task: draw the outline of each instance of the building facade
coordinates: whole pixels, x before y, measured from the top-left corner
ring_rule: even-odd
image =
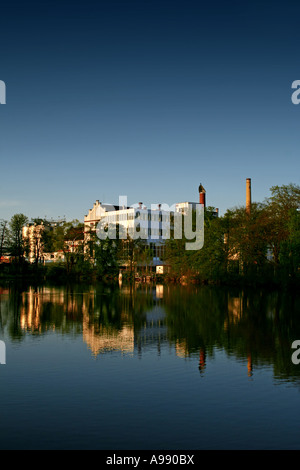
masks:
[[[103,204],[97,200],[84,218],[84,230],[86,243],[90,238],[92,233],[96,233],[99,238],[104,237],[119,238],[125,240],[129,238],[134,239],[142,239],[151,250],[153,259],[151,264],[156,265],[163,260],[165,240],[170,238],[171,216],[171,212],[162,209],[158,204],[156,209],[147,209],[141,202],[136,207],[118,206],[110,204]],[[110,230],[109,236],[105,230]],[[115,228],[118,227],[118,234]]]

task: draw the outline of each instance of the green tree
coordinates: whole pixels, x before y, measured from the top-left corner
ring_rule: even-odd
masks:
[[[276,186],[270,187],[271,195],[266,201],[265,214],[265,225],[267,229],[268,239],[268,243],[272,253],[276,270],[278,268],[280,260],[280,251],[283,243],[289,239],[291,226],[290,223],[292,215],[300,208],[300,186],[291,183],[288,185]]]
[[[69,222],[64,222],[56,226],[53,230],[51,237],[49,237],[48,242],[49,246],[53,242],[53,251],[62,251],[64,255],[64,259],[66,264],[67,274],[74,272],[76,265],[83,261],[84,253],[84,233],[83,224],[76,220]]]
[[[98,240],[94,247],[94,256],[97,276],[101,278],[107,276],[114,276],[118,274],[119,270],[119,260],[118,245],[116,241],[108,238],[104,240]]]
[[[45,245],[45,234],[49,229],[49,222],[46,220],[38,218],[34,218],[33,221],[33,225],[31,229],[30,244],[28,248],[33,259],[33,261],[36,266],[43,260],[43,256]]]
[[[300,206],[300,189],[298,185],[291,184],[280,186],[273,186],[270,190],[272,195],[262,203],[252,203],[250,213],[246,213],[245,206],[227,211],[224,217],[225,239],[228,250],[229,266],[234,260],[238,260],[241,275],[255,278],[260,278],[265,280],[269,278],[276,278],[283,272],[280,268],[284,266],[284,273],[295,273],[297,269],[297,254],[298,246],[296,241],[299,234],[297,230],[297,211]]]
[[[282,241],[280,247],[279,262],[282,272],[284,279],[292,278],[293,279],[300,278],[300,214],[298,210],[294,209],[289,209],[289,220],[287,225],[288,231],[288,236],[286,240]]]
[[[122,253],[123,262],[128,266],[131,278],[135,275],[138,263],[144,264],[143,263],[147,262],[147,256],[149,256],[149,252],[147,252],[148,247],[145,240],[139,238],[135,238],[128,235],[126,240],[123,240]]]
[[[0,261],[7,248],[8,236],[8,231],[7,227],[8,223],[6,220],[0,220]]]
[[[45,228],[42,233],[41,236],[41,241],[43,248],[43,252],[46,253],[52,253],[55,251],[56,239],[56,233],[55,231],[56,227],[53,227],[51,223],[48,221],[44,219],[43,224]]]
[[[15,214],[11,219],[9,226],[9,252],[12,257],[14,257],[15,261],[21,264],[24,260],[24,256],[26,248],[26,244],[22,234],[22,230],[25,225],[28,221],[28,217],[21,213],[19,214]]]
[[[186,276],[191,277],[195,277],[202,280],[214,280],[217,276],[217,270],[221,276],[221,270],[224,269],[225,261],[225,252],[223,230],[219,218],[215,216],[215,208],[210,206],[205,209],[204,216],[204,246],[199,250],[186,250],[186,243],[191,241],[186,239],[184,232],[184,222],[182,216],[182,232],[181,239],[174,239],[173,233],[171,239],[166,242],[166,260],[171,268],[171,273],[177,277]],[[195,227],[196,217],[193,217],[193,223],[192,230],[195,231]]]
[[[116,229],[116,239],[111,239],[107,234],[107,238],[102,239],[97,236],[97,231],[93,230],[86,232],[85,249],[85,258],[87,263],[92,263],[96,274],[99,278],[106,276],[114,276],[118,274],[120,266],[126,257],[125,248],[127,240],[122,239],[123,233],[123,229],[118,223],[116,227],[111,226]],[[109,232],[110,227],[106,227],[105,231]]]
[[[224,226],[223,219],[214,216],[214,210],[213,208],[205,213],[204,228],[204,245],[202,249],[191,253],[191,263],[195,270],[198,278],[202,280],[215,281],[223,280],[226,278],[227,270],[227,247],[224,242]]]
[[[265,205],[260,203],[252,203],[250,215],[247,213],[245,207],[240,207],[227,211],[223,219],[225,239],[225,244],[227,249],[228,263],[237,261],[239,265],[240,271],[244,276],[255,275],[262,271],[263,266],[267,263],[267,251],[268,245],[266,213]]]

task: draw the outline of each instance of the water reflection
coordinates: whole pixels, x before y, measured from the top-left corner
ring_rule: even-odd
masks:
[[[275,379],[298,383],[300,377],[299,367],[291,362],[291,344],[296,339],[300,339],[299,298],[296,294],[262,291],[237,290],[194,286],[163,286],[139,285],[134,287],[121,284],[116,286],[99,285],[54,287],[48,286],[31,286],[25,289],[14,285],[0,288],[0,335],[14,341],[21,341],[28,335],[44,335],[50,332],[64,334],[80,335],[90,351],[92,356],[96,358],[102,354],[118,351],[122,354],[137,354],[141,356],[145,351],[155,350],[155,354],[160,355],[163,347],[172,348],[178,358],[197,358],[197,363],[200,374],[204,375],[217,350],[222,349],[230,357],[245,365],[245,372],[250,377],[255,376],[255,370],[264,367],[272,367]]]

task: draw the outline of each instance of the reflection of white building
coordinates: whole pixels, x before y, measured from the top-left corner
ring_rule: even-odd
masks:
[[[98,329],[95,329],[95,326],[89,324],[89,316],[84,316],[83,321],[83,332],[82,330],[83,339],[92,353],[94,357],[101,353],[117,351],[121,352],[123,354],[133,353],[134,349],[134,331],[133,326],[124,324],[120,330],[100,325]]]

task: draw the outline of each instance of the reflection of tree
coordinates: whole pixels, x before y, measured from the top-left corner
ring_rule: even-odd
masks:
[[[106,345],[103,349],[109,349],[108,342],[114,343],[115,349],[119,341],[121,351],[129,336],[132,343],[134,334],[141,328],[144,322],[144,313],[153,303],[153,297],[150,292],[142,292],[131,285],[126,289],[120,291],[118,287],[101,284],[94,286],[74,285],[70,284],[63,287],[39,286],[21,286],[14,283],[0,300],[1,325],[2,331],[6,330],[10,337],[14,340],[25,338],[26,333],[37,334],[43,334],[54,331],[64,334],[85,334],[91,344],[98,344],[97,348],[101,342]]]
[[[233,357],[244,363],[249,375],[254,374],[256,369],[263,366],[273,367],[275,378],[300,382],[300,367],[292,363],[291,358],[292,353],[291,344],[296,339],[300,339],[300,299],[299,295],[288,293],[220,288],[205,286],[166,286],[158,298],[152,286],[143,285],[139,286],[129,285],[121,288],[100,283],[95,285],[67,285],[63,287],[39,286],[34,287],[11,285],[5,294],[0,295],[1,332],[9,335],[13,341],[24,339],[27,334],[45,334],[54,330],[60,334],[83,335],[94,354],[107,350],[132,351],[133,346],[140,352],[145,348],[156,344],[159,352],[162,343],[167,341],[173,345],[177,355],[181,357],[194,357],[198,363],[199,370],[202,374],[208,366],[208,359],[214,356],[216,349],[223,349],[229,357]]]
[[[221,346],[221,340],[223,333],[224,316],[226,311],[226,298],[221,290],[206,288],[201,289],[197,287],[194,286],[190,287],[178,287],[169,289],[166,293],[164,306],[167,313],[167,317],[166,321],[168,328],[168,337],[171,342],[178,342],[185,345],[185,349],[186,355],[199,355],[199,349],[203,347],[208,355],[213,355],[214,350],[214,346]]]
[[[98,284],[84,311],[84,338],[95,356],[100,352],[116,350],[123,352],[133,352],[135,340],[139,343],[139,332],[145,322],[145,313],[153,304],[153,297],[150,292],[134,288],[132,284],[121,291],[113,287],[108,287],[102,284]]]
[[[263,291],[261,292],[244,292],[240,295],[242,299],[242,316],[239,322],[229,322],[228,326],[230,337],[230,348],[227,348],[228,352],[240,358],[251,357],[252,367],[263,365],[269,365],[273,367],[275,378],[292,378],[296,379],[300,378],[298,368],[291,363],[291,345],[294,339],[300,336],[300,325],[297,313],[299,310],[299,299],[286,293],[274,292],[267,293]]]
[[[300,338],[300,320],[298,316],[300,301],[299,296],[281,292],[253,291],[236,291],[218,288],[202,287],[176,288],[169,290],[165,298],[165,308],[167,313],[168,337],[170,341],[180,346],[180,354],[187,356],[199,356],[199,369],[204,370],[206,355],[213,356],[215,349],[220,348],[224,349],[228,355],[236,357],[247,365],[248,374],[252,376],[254,368],[264,365],[273,367],[275,377],[298,381],[300,377],[299,368],[291,363],[291,345],[294,339]]]
[[[70,287],[63,288],[39,287],[24,287],[16,285],[12,285],[9,290],[9,295],[7,298],[7,306],[8,314],[6,320],[6,328],[8,333],[13,340],[25,338],[26,331],[36,334],[41,334],[55,330],[65,333],[74,332],[79,334],[82,330],[82,294],[78,294]]]

